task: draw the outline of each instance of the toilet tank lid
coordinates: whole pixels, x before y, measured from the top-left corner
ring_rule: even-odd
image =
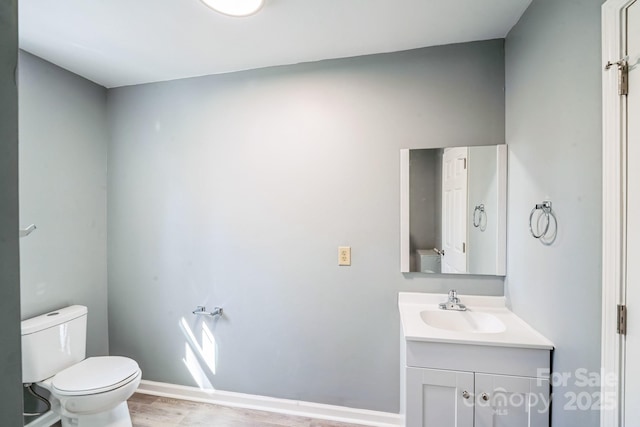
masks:
[[[416,251],[419,256],[440,256],[432,249],[418,249]]]
[[[39,316],[24,320],[21,323],[22,336],[31,334],[65,323],[82,316],[85,316],[88,312],[87,307],[79,305],[68,306]]]

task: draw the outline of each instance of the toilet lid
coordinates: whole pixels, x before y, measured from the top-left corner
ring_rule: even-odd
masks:
[[[113,356],[106,357],[91,357],[56,374],[52,380],[52,385],[55,390],[64,394],[94,394],[110,390],[118,387],[123,383],[127,383],[140,372],[138,364],[133,360],[125,357]]]

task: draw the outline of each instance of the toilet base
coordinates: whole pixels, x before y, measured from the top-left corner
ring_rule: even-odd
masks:
[[[62,416],[61,419],[62,427],[132,427],[132,423],[127,403],[126,401],[120,404],[113,409],[112,410],[90,415],[79,415],[72,417]]]

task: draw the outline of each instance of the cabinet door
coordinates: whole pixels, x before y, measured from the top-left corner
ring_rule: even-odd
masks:
[[[545,379],[482,374],[475,374],[475,427],[549,427],[549,381]]]
[[[474,373],[464,372],[426,369],[420,368],[407,368],[406,388],[406,427],[473,427],[474,409],[473,395],[474,383]]]

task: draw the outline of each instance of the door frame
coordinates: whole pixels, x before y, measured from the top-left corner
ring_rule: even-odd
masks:
[[[623,33],[626,29],[623,11],[637,0],[607,0],[602,7],[602,49],[603,149],[603,194],[602,289],[601,365],[602,369],[601,394],[601,427],[619,427],[624,415],[624,360],[625,342],[623,336],[617,333],[617,304],[625,304],[626,270],[626,181],[627,177],[626,128],[626,99],[618,94],[618,74],[615,67],[605,71],[604,64],[620,60],[624,55]],[[613,377],[618,381],[606,381]]]

